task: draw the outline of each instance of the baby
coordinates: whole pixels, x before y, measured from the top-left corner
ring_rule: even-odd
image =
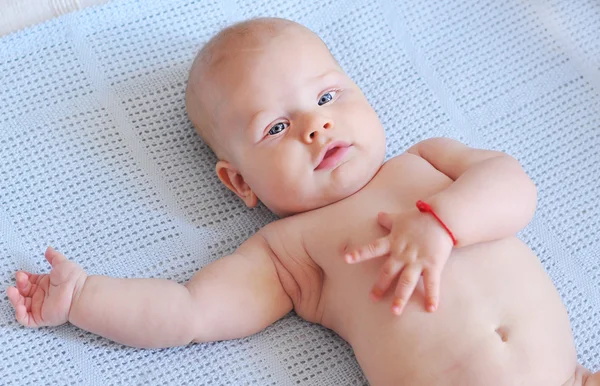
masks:
[[[258,231],[231,254],[203,268],[185,285],[162,279],[122,279],[87,275],[81,267],[50,247],[44,255],[53,268],[47,275],[16,272],[16,286],[7,290],[18,321],[27,327],[56,326],[67,322],[125,345],[153,348],[238,338],[259,332],[294,309],[300,317],[331,329],[348,341],[371,385],[551,386],[600,385],[600,372],[593,374],[578,365],[568,317],[559,295],[533,252],[514,235],[532,219],[537,197],[535,186],[515,159],[501,152],[474,149],[447,138],[427,139],[384,163],[386,135],[378,117],[357,85],[346,75],[320,38],[304,27],[288,20],[265,18],[239,23],[220,32],[200,51],[191,68],[186,95],[187,112],[194,125],[219,158],[216,168],[218,178],[250,208],[260,201],[281,218]]]

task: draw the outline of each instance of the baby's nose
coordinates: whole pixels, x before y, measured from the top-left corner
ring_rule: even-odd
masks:
[[[329,129],[333,127],[333,120],[329,118],[322,118],[317,121],[316,119],[312,122],[313,124],[307,126],[307,130],[305,132],[305,139],[307,142],[311,142],[319,136],[322,131]]]

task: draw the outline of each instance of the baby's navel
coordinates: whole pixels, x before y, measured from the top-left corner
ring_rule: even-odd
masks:
[[[508,328],[504,326],[499,326],[495,331],[503,342],[507,342],[508,340]]]
[[[353,247],[351,239],[347,239],[346,241],[345,239],[341,246],[341,251],[340,255],[342,256],[346,254],[348,251],[352,250]]]

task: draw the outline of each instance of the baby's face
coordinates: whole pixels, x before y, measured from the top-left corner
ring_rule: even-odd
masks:
[[[228,160],[260,200],[275,213],[282,216],[298,213],[328,205],[351,195],[366,185],[379,169],[385,157],[385,134],[378,117],[357,85],[344,73],[320,39],[307,30],[293,28],[257,47],[245,50],[241,48],[230,58],[219,63],[212,79],[210,93],[213,106],[213,117],[218,127],[214,134],[227,149]]]

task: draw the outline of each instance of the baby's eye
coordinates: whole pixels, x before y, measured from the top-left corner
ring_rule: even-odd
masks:
[[[281,132],[286,129],[289,125],[289,123],[281,122],[279,122],[274,125],[271,128],[268,133],[268,135],[275,135]]]
[[[337,92],[335,91],[329,91],[321,96],[319,99],[318,104],[320,106],[330,102],[331,101],[332,101],[335,96]]]

